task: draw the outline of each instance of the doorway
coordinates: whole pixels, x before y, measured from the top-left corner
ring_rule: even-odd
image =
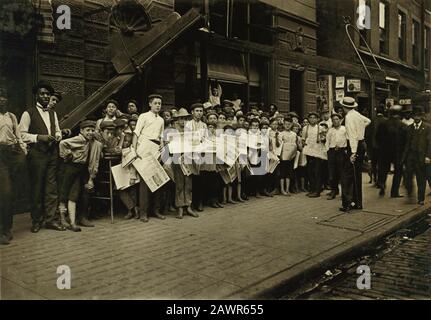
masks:
[[[304,96],[304,72],[296,70],[290,70],[290,83],[289,87],[290,91],[289,90],[290,96],[290,111],[296,112],[302,119],[304,110],[303,106]]]

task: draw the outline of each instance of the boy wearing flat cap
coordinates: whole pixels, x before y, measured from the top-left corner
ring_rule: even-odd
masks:
[[[80,132],[77,136],[61,141],[59,147],[59,151],[60,157],[63,161],[62,166],[62,176],[60,186],[60,202],[59,207],[61,223],[73,231],[77,232],[82,230],[76,224],[76,205],[80,197],[81,190],[83,185],[86,191],[92,191],[94,188],[94,180],[98,172],[100,156],[102,151],[102,144],[98,141],[94,140],[94,134],[96,123],[93,121],[85,120],[80,123]],[[66,224],[65,213],[69,213],[70,225]],[[87,222],[87,217],[83,216],[84,226]]]
[[[36,97],[36,105],[26,110],[22,115],[19,127],[24,142],[28,144],[29,148],[28,161],[32,191],[32,207],[31,211],[32,223],[31,232],[37,233],[44,224],[46,228],[61,231],[66,230],[59,223],[55,221],[55,214],[57,207],[57,177],[58,143],[62,138],[62,136],[56,112],[48,107],[51,95],[55,92],[53,88],[47,81],[41,81],[33,87],[33,93]]]

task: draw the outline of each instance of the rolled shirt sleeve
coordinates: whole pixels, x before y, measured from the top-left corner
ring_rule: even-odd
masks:
[[[23,142],[28,143],[37,143],[37,134],[32,134],[28,133],[31,122],[31,119],[29,114],[26,110],[21,116],[21,120],[19,126],[19,130],[21,133],[22,138]]]

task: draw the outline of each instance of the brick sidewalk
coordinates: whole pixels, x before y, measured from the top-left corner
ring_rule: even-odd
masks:
[[[164,222],[153,218],[146,224],[136,220],[123,221],[119,216],[113,225],[108,218],[95,221],[97,228],[85,228],[79,233],[42,230],[37,234],[30,233],[30,218],[28,213],[15,218],[14,239],[11,244],[0,248],[1,299],[195,299],[250,298],[336,255],[373,238],[428,209],[430,204],[420,209],[415,205],[406,205],[404,199],[379,199],[376,189],[364,183],[364,211],[345,214],[339,213],[340,200],[327,201],[325,197],[310,199],[301,194],[292,197],[278,196],[272,198],[252,199],[244,204],[230,205],[222,209],[207,208],[198,219],[187,216],[181,221],[170,215]],[[56,286],[57,277],[56,270],[59,265],[68,265],[72,272],[72,290],[58,290]]]

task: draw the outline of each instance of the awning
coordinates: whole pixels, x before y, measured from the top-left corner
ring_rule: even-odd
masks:
[[[208,76],[210,79],[214,79],[222,81],[237,83],[247,83],[247,78],[245,66],[245,62],[243,53],[231,50],[225,49],[221,49],[217,47],[211,47],[208,53]],[[197,68],[198,78],[200,78],[200,60],[197,63]]]
[[[60,121],[60,126],[63,128],[72,128],[78,125],[81,120],[96,110],[111,96],[116,93],[128,83],[129,83],[136,74],[135,73],[131,74],[118,75],[107,82],[107,83],[97,90],[80,104],[69,113],[64,116]]]
[[[129,44],[126,50],[112,59],[112,61],[116,70],[119,74],[132,72],[135,70],[135,66],[139,66],[141,68],[162,50],[167,47],[182,34],[196,23],[202,18],[198,9],[192,8],[182,16],[175,12],[171,13],[166,19],[155,26],[142,36],[136,38],[136,40]]]
[[[141,41],[135,42],[135,45],[141,45],[141,49],[134,48],[135,52],[139,52],[133,58],[135,65],[142,69],[147,63],[188,29],[201,19],[201,15],[197,9],[191,9],[184,15],[177,20],[178,14],[173,12],[170,18],[166,18],[164,27],[155,28],[157,32],[155,33],[150,31],[147,33],[153,37],[151,41],[142,37]],[[111,79],[76,107],[72,106],[69,107],[70,112],[63,117],[60,121],[60,125],[65,128],[74,128],[84,118],[99,108],[104,102],[121,89],[135,77],[136,71],[129,59],[118,59],[113,62],[118,71],[119,75]],[[163,29],[163,33],[158,33]]]

